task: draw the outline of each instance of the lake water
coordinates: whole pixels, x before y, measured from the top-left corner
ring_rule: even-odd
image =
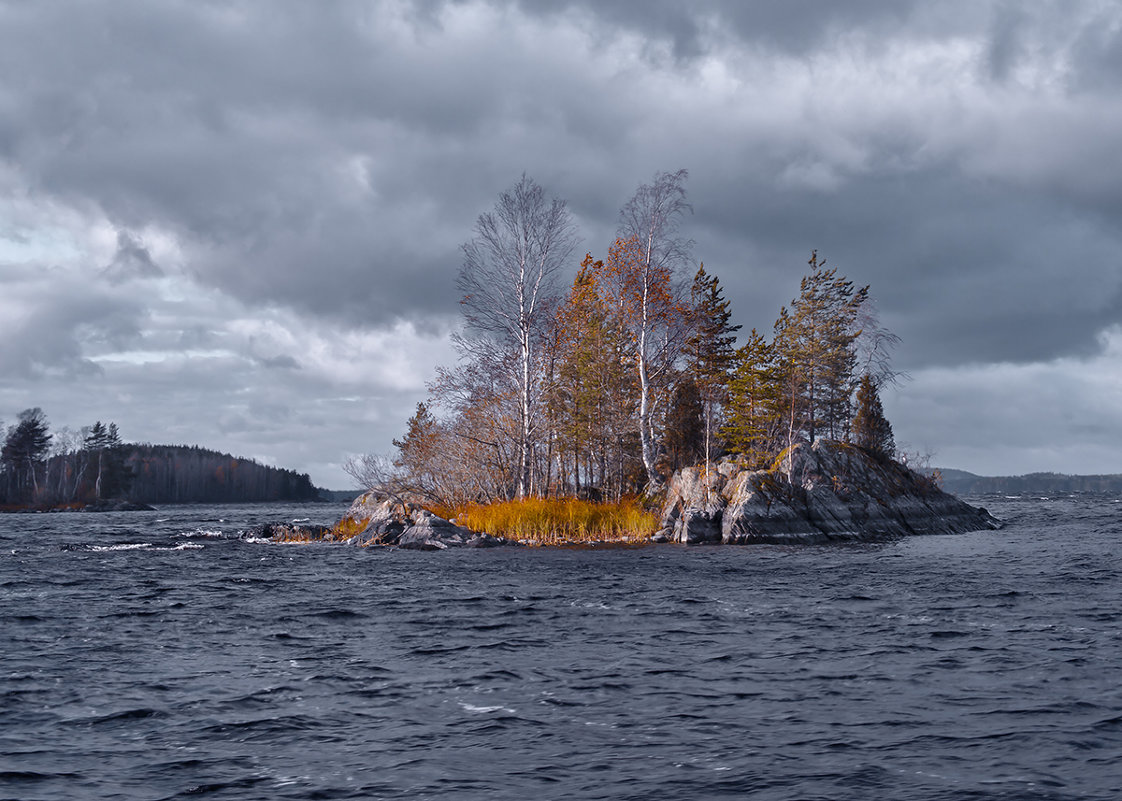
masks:
[[[429,553],[330,546],[286,546],[238,540],[238,531],[265,520],[334,521],[344,506],[173,507],[155,513],[0,515],[0,799],[520,799],[1113,799],[1122,797],[1122,511],[1117,497],[977,499],[1009,524],[1001,531],[835,547],[653,547],[588,550],[485,549]]]

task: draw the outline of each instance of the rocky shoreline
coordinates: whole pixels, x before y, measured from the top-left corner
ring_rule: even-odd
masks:
[[[415,505],[392,499],[384,499],[372,492],[367,492],[357,498],[336,526],[309,526],[267,523],[245,532],[247,537],[268,539],[279,542],[297,542],[312,541],[365,547],[374,546],[393,546],[409,550],[442,550],[459,547],[477,548],[521,544],[507,539],[470,531]]]
[[[875,541],[922,534],[953,534],[1001,527],[985,509],[974,507],[941,490],[933,481],[892,460],[877,458],[851,445],[821,439],[812,446],[796,444],[769,471],[744,470],[732,462],[722,462],[707,474],[700,468],[688,468],[676,473],[670,482],[662,512],[663,528],[652,538],[659,542],[744,544],[755,543],[793,543],[814,544],[838,541]]]
[[[1001,524],[984,509],[973,507],[945,492],[931,480],[891,460],[878,458],[848,444],[821,440],[812,445],[795,445],[768,470],[747,470],[731,460],[721,461],[708,471],[696,466],[675,473],[665,491],[660,527],[646,542],[691,544],[745,544],[758,543],[811,544],[852,541],[878,541],[923,534],[951,534],[999,528]],[[466,529],[417,505],[367,492],[357,498],[335,527],[264,523],[245,533],[246,537],[282,542],[320,542],[359,546],[389,546],[414,550],[438,550],[535,544]]]

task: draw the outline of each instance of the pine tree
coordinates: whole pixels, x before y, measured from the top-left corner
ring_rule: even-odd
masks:
[[[396,467],[403,469],[416,476],[425,476],[432,470],[441,437],[439,423],[423,402],[418,402],[414,415],[408,420],[406,433],[401,440],[395,439],[391,442],[399,450],[399,456],[393,461]]]
[[[126,463],[126,455],[117,424],[111,422],[107,427],[100,421],[96,421],[89,429],[82,446],[88,452],[96,455],[96,472],[94,480],[94,496],[96,500],[119,497],[123,497],[128,491],[135,476],[133,471]]]
[[[620,314],[607,299],[603,284],[607,276],[604,264],[587,255],[568,295],[558,311],[555,342],[557,366],[549,392],[550,416],[555,422],[559,442],[562,483],[579,491],[581,487],[598,486],[603,495],[618,498],[625,490],[626,479],[638,457],[632,446],[636,417],[633,362],[629,356],[628,340]]]
[[[774,349],[754,328],[744,345],[736,351],[736,366],[730,385],[727,419],[721,433],[732,451],[740,456],[752,468],[765,468],[779,449],[783,424],[783,375],[776,363]]]
[[[728,390],[735,359],[736,333],[742,326],[730,324],[731,314],[729,301],[723,297],[723,290],[716,275],[710,276],[701,263],[691,286],[689,320],[690,332],[686,344],[687,372],[693,376],[703,408],[704,432],[703,454],[707,470],[711,458],[713,432],[717,427],[715,418],[728,399]]]
[[[694,464],[705,455],[706,438],[705,415],[703,400],[698,385],[692,376],[686,374],[675,385],[667,418],[664,442],[669,471],[674,471],[688,465]]]
[[[0,454],[0,460],[7,478],[7,500],[22,503],[35,500],[39,491],[38,468],[50,445],[51,437],[46,417],[40,408],[36,407],[20,412],[17,425],[10,427]]]
[[[820,435],[837,438],[848,433],[855,376],[856,355],[854,344],[861,331],[856,328],[858,313],[868,294],[868,287],[856,288],[851,280],[838,276],[834,268],[827,269],[814,250],[809,261],[811,272],[801,280],[799,297],[793,300],[789,310],[784,306],[775,325],[774,346],[784,385],[784,411],[787,424],[787,446],[804,437],[811,445]]]
[[[856,411],[852,426],[852,434],[854,444],[874,455],[884,458],[891,458],[895,451],[895,444],[891,425],[884,415],[878,390],[870,374],[865,373],[860,380],[856,396]]]

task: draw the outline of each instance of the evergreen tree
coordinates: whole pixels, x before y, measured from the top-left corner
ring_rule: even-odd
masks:
[[[736,355],[735,349],[736,333],[742,326],[730,324],[731,314],[729,301],[724,298],[718,276],[706,274],[703,262],[694,278],[690,292],[689,335],[686,344],[687,369],[696,384],[703,409],[704,429],[703,453],[707,469],[711,458],[713,433],[717,427],[715,419],[728,399],[728,390]]]
[[[870,374],[865,373],[860,380],[856,396],[856,411],[852,426],[853,443],[870,453],[883,458],[891,458],[895,451],[895,444],[891,425],[884,415],[882,405],[876,385]]]
[[[394,465],[416,476],[423,476],[431,472],[437,455],[441,438],[440,425],[425,403],[418,402],[414,415],[408,420],[406,433],[401,440],[393,439],[393,445],[399,449],[399,455],[394,461]]]
[[[121,498],[127,494],[134,477],[134,472],[126,462],[126,448],[120,437],[118,426],[111,422],[105,429],[103,444],[99,454],[99,487],[98,498]]]
[[[115,446],[120,445],[119,437],[115,423],[108,427],[98,420],[90,428],[84,442],[85,449],[96,455],[96,470],[94,488],[94,499],[101,500],[111,496],[110,487],[112,480],[109,476],[111,469],[107,451]]]
[[[765,468],[781,446],[781,431],[783,427],[783,376],[775,360],[774,348],[753,328],[746,343],[736,351],[736,365],[730,388],[727,418],[722,433],[732,451],[740,455],[750,467]]]
[[[604,296],[605,265],[587,255],[568,295],[558,311],[555,342],[557,366],[549,394],[551,417],[557,426],[561,484],[578,492],[584,487],[598,487],[602,495],[617,498],[627,490],[628,479],[638,455],[632,445],[636,421],[635,380],[628,339],[620,314]]]
[[[811,444],[820,436],[838,438],[848,434],[853,390],[855,386],[854,368],[856,363],[855,342],[860,333],[856,326],[859,311],[868,294],[868,287],[856,288],[851,280],[838,276],[834,268],[827,269],[814,250],[809,261],[812,272],[801,280],[799,297],[792,301],[791,309],[783,308],[776,323],[773,344],[777,361],[783,376],[785,417],[787,422],[787,446],[804,437]]]
[[[684,466],[695,464],[705,455],[706,435],[704,403],[697,383],[692,376],[686,374],[675,385],[667,417],[664,444],[666,451],[667,466],[671,472],[679,469]]]
[[[47,420],[41,408],[37,407],[25,410],[19,414],[17,424],[9,428],[6,440],[0,452],[0,462],[3,466],[6,478],[8,502],[24,503],[35,500],[39,492],[38,474],[40,465],[50,445],[51,437]]]

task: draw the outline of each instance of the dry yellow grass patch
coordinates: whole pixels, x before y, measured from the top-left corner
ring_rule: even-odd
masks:
[[[644,542],[659,528],[657,515],[643,509],[635,499],[626,499],[618,503],[593,503],[572,498],[549,499],[531,498],[519,501],[498,502],[484,505],[472,504],[452,510],[433,510],[437,514],[455,519],[456,524],[474,531],[538,545],[554,545],[599,542]]]
[[[358,535],[362,533],[369,521],[368,519],[356,519],[345,515],[337,522],[333,526],[328,533],[327,537],[335,541],[341,542]]]

